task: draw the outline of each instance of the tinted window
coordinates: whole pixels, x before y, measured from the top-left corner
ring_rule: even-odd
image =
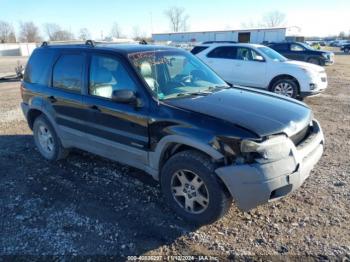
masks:
[[[276,50],[279,51],[287,51],[288,49],[288,44],[275,44],[277,45],[272,45],[271,47]]]
[[[92,95],[108,98],[111,98],[114,90],[119,90],[126,89],[136,91],[136,85],[123,65],[118,59],[104,56],[93,55],[91,61],[90,71],[89,92]]]
[[[298,44],[291,44],[290,49],[293,51],[303,51],[306,49],[304,47]]]
[[[56,63],[54,67],[53,74],[53,86],[59,88],[65,89],[73,91],[80,91],[82,83],[83,66],[84,62],[84,56],[80,55],[62,55]]]
[[[218,58],[231,59],[235,59],[236,57],[236,48],[231,46],[224,46],[222,47],[218,47],[211,51],[207,56],[211,58]]]
[[[199,53],[208,48],[209,47],[203,46],[195,46],[191,51],[192,55],[193,53],[194,55]]]
[[[43,51],[36,51],[32,54],[26,67],[24,78],[24,81],[31,83],[44,85],[48,85],[49,81],[49,75],[51,68],[51,64],[53,60],[54,54],[55,53],[48,51],[50,50],[47,50]]]
[[[264,59],[260,54],[253,50],[249,48],[243,47],[238,47],[237,50],[237,58],[235,58],[239,60],[252,61],[264,61]]]

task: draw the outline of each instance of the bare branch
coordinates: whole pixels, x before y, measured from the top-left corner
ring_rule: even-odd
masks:
[[[112,27],[110,34],[111,37],[118,38],[122,38],[122,34],[121,29],[118,24],[118,23],[115,22]]]
[[[164,12],[165,16],[168,18],[170,26],[170,28],[172,32],[187,31],[188,29],[187,23],[189,18],[189,16],[185,14],[185,9],[181,7],[179,7],[173,6],[175,7],[171,7]]]
[[[276,27],[281,26],[285,24],[286,15],[284,13],[277,11],[273,11],[264,15],[262,20],[263,24],[263,26],[268,27]]]
[[[85,40],[91,39],[91,35],[88,29],[86,28],[81,28],[79,32],[79,39],[86,41]]]
[[[13,27],[12,25],[4,21],[0,21],[0,43],[11,43],[16,42],[16,39]]]
[[[28,22],[22,23],[21,21],[20,26],[20,30],[19,37],[20,41],[25,42],[37,42],[41,41],[41,39],[38,27],[32,22]]]

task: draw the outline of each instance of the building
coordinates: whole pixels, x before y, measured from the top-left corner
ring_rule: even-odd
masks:
[[[37,44],[35,43],[2,43],[4,44],[0,44],[0,56],[30,56],[33,51],[37,46]]]
[[[195,43],[209,41],[233,41],[245,43],[255,43],[272,42],[276,42],[285,41],[287,38],[287,36],[296,36],[300,34],[300,29],[296,27],[281,27],[277,28],[265,28],[245,29],[233,30],[211,31],[189,32],[165,33],[158,33],[152,34],[153,41],[158,42],[164,42],[187,43],[191,42]]]

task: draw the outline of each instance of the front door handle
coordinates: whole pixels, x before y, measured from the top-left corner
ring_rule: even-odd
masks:
[[[92,105],[88,107],[91,109],[91,110],[100,112],[101,111],[98,106],[94,105]]]
[[[53,96],[49,96],[48,99],[51,103],[54,103],[58,100]]]

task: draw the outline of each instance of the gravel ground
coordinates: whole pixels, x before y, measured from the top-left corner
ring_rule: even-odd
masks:
[[[216,223],[198,228],[191,227],[176,217],[161,198],[158,185],[143,172],[81,151],[73,151],[68,159],[55,163],[45,162],[34,146],[32,135],[19,109],[20,98],[18,82],[0,82],[0,255],[109,255],[125,258],[130,255],[201,255],[214,256],[221,260],[240,258],[244,255],[254,258],[285,260],[297,260],[308,256],[313,260],[350,258],[350,160],[350,56],[337,55],[335,65],[326,68],[329,78],[329,89],[323,94],[304,100],[314,111],[315,117],[321,122],[326,138],[326,146],[324,155],[310,177],[300,189],[283,199],[257,208],[247,213],[240,212],[234,205],[226,216]]]

